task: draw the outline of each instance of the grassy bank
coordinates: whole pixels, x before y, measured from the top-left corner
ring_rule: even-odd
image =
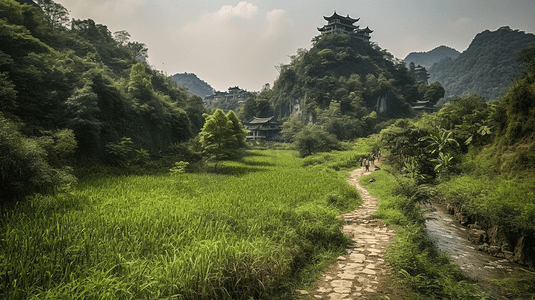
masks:
[[[452,177],[437,186],[438,195],[445,201],[460,208],[469,215],[499,226],[507,233],[510,242],[514,242],[521,236],[526,236],[531,244],[535,233],[535,177],[533,177],[533,150],[533,145],[516,145],[509,149],[490,146],[477,150],[473,149],[468,155],[464,156],[461,166],[463,173]],[[524,272],[515,272],[504,279],[491,281],[515,299],[535,299],[535,276],[532,269]]]
[[[101,177],[82,182],[70,192],[46,197],[39,196],[11,208],[3,208],[0,229],[0,298],[13,299],[169,299],[208,299],[291,298],[294,288],[307,284],[334,253],[342,251],[346,241],[341,231],[342,222],[336,216],[356,207],[360,200],[357,193],[335,169],[343,168],[355,161],[352,154],[340,153],[320,163],[304,165],[293,151],[252,151],[242,162],[222,162],[216,174],[167,174],[148,176]]]
[[[386,261],[392,269],[395,281],[404,292],[407,299],[479,299],[483,297],[482,293],[474,283],[469,281],[463,277],[458,267],[451,261],[447,255],[439,252],[427,236],[425,229],[425,220],[422,212],[421,203],[425,198],[427,191],[425,187],[417,187],[411,178],[396,177],[384,170],[389,168],[383,168],[383,170],[375,172],[361,179],[361,183],[370,193],[379,199],[379,208],[375,215],[384,222],[394,226],[396,231],[396,238],[387,251]],[[371,183],[367,181],[372,177],[377,180]]]
[[[520,150],[512,152],[490,146],[478,151],[474,150],[464,157],[461,166],[462,174],[452,178],[438,185],[439,195],[449,203],[454,204],[470,214],[477,215],[505,228],[509,231],[532,235],[535,231],[535,179],[532,168],[521,166],[519,162],[529,162],[528,157],[518,158]],[[525,151],[525,155],[529,154],[533,156],[533,152]]]

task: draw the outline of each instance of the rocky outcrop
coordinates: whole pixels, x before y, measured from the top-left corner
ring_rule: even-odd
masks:
[[[488,253],[493,256],[507,259],[510,261],[531,267],[535,267],[535,235],[518,232],[511,232],[500,226],[474,215],[471,215],[458,207],[448,204],[447,209],[450,214],[464,226],[469,227],[469,240],[476,245],[477,249]]]

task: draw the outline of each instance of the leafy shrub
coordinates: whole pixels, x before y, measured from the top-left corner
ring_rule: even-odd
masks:
[[[181,162],[176,162],[174,167],[169,170],[171,173],[176,174],[181,174],[185,173],[187,168],[189,164],[188,162],[180,161]]]
[[[108,154],[111,156],[110,161],[111,165],[117,165],[123,167],[127,167],[134,158],[135,154],[134,144],[131,139],[132,138],[126,137],[122,137],[118,143],[109,142],[106,146]]]
[[[41,138],[28,138],[21,133],[17,124],[7,119],[0,113],[0,198],[4,201],[20,198],[31,193],[44,192],[62,185],[73,183],[76,179],[71,168],[60,163],[73,153],[76,144],[72,130],[63,130],[55,132],[45,132]]]
[[[313,154],[317,152],[328,152],[334,150],[341,150],[341,145],[334,135],[328,133],[318,126],[308,125],[301,130],[295,137],[294,143],[301,157],[305,157]]]

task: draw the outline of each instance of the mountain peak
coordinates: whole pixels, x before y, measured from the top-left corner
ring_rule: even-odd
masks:
[[[189,73],[185,72],[186,73],[178,73],[171,76],[171,77],[178,85],[185,86],[189,92],[200,97],[204,99],[204,98],[213,94],[214,92],[214,88],[204,81],[199,79],[197,75],[193,73]]]
[[[448,46],[442,45],[426,52],[410,52],[404,60],[404,62],[408,64],[408,63],[412,62],[416,65],[420,65],[428,69],[435,63],[439,62],[442,59],[448,57],[455,59],[460,55],[460,52]]]

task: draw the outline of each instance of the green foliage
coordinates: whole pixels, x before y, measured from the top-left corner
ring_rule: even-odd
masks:
[[[535,72],[535,42],[530,45],[531,46],[518,51],[515,55],[515,61],[522,65],[523,70],[522,71],[526,74]]]
[[[71,168],[67,164],[71,155],[76,147],[76,143],[73,133],[68,130],[53,132],[44,132],[40,138],[28,138],[21,133],[18,125],[7,119],[0,113],[0,197],[4,203],[37,192],[44,193],[64,185],[68,185],[76,181]]]
[[[511,275],[506,278],[502,279],[492,279],[489,281],[499,286],[503,292],[507,293],[509,297],[519,299],[535,299],[535,274],[528,270],[522,269],[516,270]]]
[[[344,34],[330,34],[316,37],[312,48],[308,51],[300,49],[297,55],[292,56],[291,64],[280,66],[280,76],[275,82],[272,91],[271,103],[276,117],[281,119],[300,113],[300,118],[303,123],[312,123],[324,126],[328,132],[335,134],[339,140],[349,140],[369,135],[382,129],[379,124],[393,117],[410,116],[414,113],[407,102],[421,100],[423,96],[416,91],[418,85],[402,62],[394,61],[389,53],[376,46],[367,44]],[[379,99],[386,99],[387,105],[378,107]],[[377,112],[378,118],[365,118],[373,112]],[[435,97],[437,93],[430,93],[428,97]]]
[[[310,125],[306,125],[300,132],[295,135],[294,140],[294,144],[299,153],[301,157],[305,157],[313,154],[317,152],[328,152],[334,150],[340,150],[341,146],[340,143],[333,134],[330,134],[318,126]]]
[[[187,167],[188,169],[189,163],[187,162],[181,161],[179,162],[175,162],[175,166],[169,170],[172,174],[182,174],[186,173]]]
[[[535,41],[535,35],[517,30],[504,26],[493,32],[486,30],[476,35],[469,47],[454,60],[447,58],[442,60],[429,69],[431,76],[430,80],[440,82],[446,91],[446,96],[462,96],[469,93],[475,93],[481,95],[487,100],[492,100],[500,98],[506,93],[512,79],[517,75],[515,71],[514,57],[516,52],[529,46]]]
[[[443,98],[445,94],[445,91],[441,84],[437,81],[436,81],[428,85],[422,100],[424,101],[428,101],[434,104],[436,104],[437,103],[439,99]]]
[[[139,102],[138,105],[142,105],[149,101],[153,98],[153,90],[151,81],[151,77],[148,73],[147,75],[145,67],[141,61],[132,66],[130,74],[130,79],[128,88],[128,92],[133,98]]]
[[[209,160],[214,160],[216,163],[216,168],[219,161],[240,156],[240,152],[245,146],[245,138],[246,132],[234,113],[235,112],[230,111],[227,116],[221,109],[217,109],[213,115],[204,114],[206,121],[199,135],[203,147],[203,151]]]
[[[520,142],[527,143],[532,143],[535,139],[534,131],[535,127],[535,71],[533,71],[512,85],[509,91],[502,100],[504,109],[507,117],[505,121],[499,119],[497,123],[501,125],[498,128],[500,135],[501,144],[510,145]]]
[[[231,127],[232,134],[234,137],[234,144],[231,145],[232,148],[237,149],[245,148],[246,146],[245,141],[247,132],[242,124],[239,120],[235,113],[231,110],[226,115],[226,116],[231,123]]]
[[[37,0],[35,1],[46,15],[47,16],[47,20],[52,28],[59,29],[64,29],[70,20],[69,15],[69,11],[62,5],[51,0]]]
[[[448,258],[447,254],[439,253],[426,234],[422,209],[419,203],[428,197],[432,191],[427,188],[420,186],[412,179],[394,176],[384,171],[389,166],[385,166],[382,171],[374,172],[373,176],[376,180],[372,183],[368,182],[369,176],[362,177],[361,184],[373,195],[378,197],[379,203],[378,211],[374,214],[382,220],[382,221],[395,226],[396,238],[387,251],[386,262],[392,269],[395,281],[404,292],[406,297],[412,299],[476,299],[483,298],[483,294],[476,285],[463,277],[460,269]]]
[[[120,141],[116,143],[111,142],[106,145],[107,151],[109,154],[113,155],[112,161],[120,166],[124,167],[128,166],[131,161],[134,157],[135,151],[134,147],[134,143],[132,142],[131,138],[127,137],[122,137]]]
[[[340,174],[317,167],[303,168],[294,151],[254,151],[240,162],[223,162],[221,168],[226,174],[161,174],[157,176],[90,177],[68,193],[45,197],[39,196],[10,210],[2,210],[0,221],[0,263],[0,298],[10,299],[27,298],[87,298],[154,299],[180,297],[187,299],[293,299],[296,288],[311,284],[330,258],[340,255],[348,241],[342,233],[342,221],[337,216],[356,207],[360,201],[354,189]],[[334,194],[337,200],[329,205],[325,200]]]
[[[0,72],[0,111],[6,112],[13,111],[16,107],[16,101],[17,91],[15,90],[15,86],[9,79],[7,73]]]
[[[423,141],[430,141],[430,142],[426,149],[431,155],[436,154],[439,156],[434,160],[437,163],[434,169],[435,171],[439,171],[442,169],[447,169],[451,164],[453,157],[451,151],[452,150],[448,151],[449,145],[453,145],[459,147],[459,143],[451,137],[453,132],[441,129],[440,131],[428,131],[429,135],[418,140]]]
[[[252,120],[255,117],[270,117],[274,115],[273,109],[270,101],[273,96],[273,92],[267,83],[263,88],[261,92],[257,94],[253,94],[245,100],[239,111],[240,119],[246,121]]]
[[[172,145],[163,151],[159,159],[160,164],[166,168],[170,168],[174,167],[176,162],[184,161],[189,163],[189,169],[193,171],[196,167],[202,160],[202,145],[200,142],[198,137],[197,137],[187,142],[179,143]]]
[[[24,135],[40,137],[40,132],[66,128],[73,130],[78,143],[77,156],[80,161],[96,160],[103,162],[106,158],[106,145],[128,135],[142,148],[154,154],[175,143],[185,141],[195,136],[203,125],[202,115],[205,111],[201,100],[194,98],[168,78],[138,60],[140,55],[147,57],[147,50],[144,44],[130,41],[128,32],[120,32],[114,37],[107,27],[92,20],[68,20],[68,12],[66,8],[49,0],[40,0],[38,5],[22,5],[14,0],[0,1],[0,22],[2,29],[0,36],[0,106],[6,117],[23,122]]]
[[[381,147],[388,151],[387,156],[388,161],[392,164],[399,170],[404,170],[401,168],[406,167],[407,159],[412,158],[411,163],[416,163],[418,167],[418,173],[432,175],[433,173],[429,171],[429,158],[425,150],[427,144],[421,139],[427,136],[427,131],[418,127],[412,122],[405,119],[401,119],[382,131],[380,135],[381,141]]]
[[[438,188],[442,197],[468,211],[472,214],[491,220],[496,224],[501,226],[510,232],[511,236],[518,235],[520,231],[529,234],[535,232],[535,226],[533,218],[535,215],[535,208],[529,199],[533,199],[533,191],[535,187],[535,183],[532,178],[528,179],[505,179],[501,177],[490,177],[482,176],[466,175],[441,184]]]
[[[283,123],[283,128],[281,132],[283,140],[290,143],[294,142],[294,139],[297,134],[303,129],[304,125],[299,119],[298,117],[290,117],[287,121]]]

